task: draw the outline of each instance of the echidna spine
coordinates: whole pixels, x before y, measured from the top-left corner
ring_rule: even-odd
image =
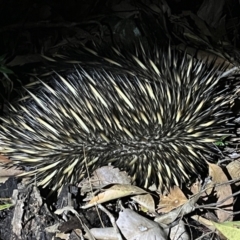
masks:
[[[36,168],[26,174],[30,176],[36,175],[39,184],[45,186],[50,185],[57,188],[66,183],[75,183],[86,175],[86,164],[90,172],[99,167],[110,163],[119,168],[127,171],[133,178],[146,187],[154,182],[162,188],[185,182],[193,175],[205,173],[207,169],[205,158],[211,160],[209,152],[213,154],[212,143],[222,137],[230,135],[231,126],[229,122],[230,103],[234,98],[226,84],[234,79],[234,74],[230,71],[226,74],[222,68],[216,69],[203,63],[171,50],[167,51],[162,51],[157,48],[153,51],[147,50],[142,46],[137,49],[136,54],[123,53],[115,49],[109,50],[108,56],[99,57],[101,64],[94,66],[74,66],[66,72],[62,71],[46,83],[39,81],[38,91],[27,87],[27,96],[16,106],[9,108],[9,116],[2,119],[3,123],[0,132],[0,152],[10,157],[15,165],[20,166],[27,165]]]

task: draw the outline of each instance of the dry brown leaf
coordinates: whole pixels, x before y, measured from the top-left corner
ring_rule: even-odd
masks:
[[[11,161],[11,160],[4,156],[0,154],[0,165],[1,163],[4,164],[12,162]]]
[[[161,195],[160,200],[160,202],[158,206],[158,212],[162,213],[166,213],[169,212],[174,209],[186,203],[188,200],[179,187],[175,186],[174,188],[170,189],[170,190],[169,194],[165,196]]]
[[[17,167],[6,168],[2,166],[1,165],[0,163],[0,183],[4,183],[10,178],[8,177],[16,176],[22,173],[23,173],[23,171],[18,169]]]
[[[151,194],[140,194],[142,195],[138,195],[131,197],[133,200],[142,206],[142,211],[147,212],[149,212],[154,213],[155,211],[155,203],[153,197],[152,198]]]
[[[221,209],[232,212],[233,210],[233,197],[229,198],[221,204],[221,200],[222,201],[226,198],[232,195],[232,190],[230,184],[227,184],[228,179],[227,178],[225,174],[221,168],[215,164],[208,163],[209,167],[209,174],[212,178],[212,182],[207,186],[208,190],[206,191],[209,195],[213,191],[212,186],[213,188],[215,184],[221,184],[223,185],[216,186],[214,189],[218,198],[217,203],[220,203],[216,206],[220,207],[227,206]],[[228,220],[232,220],[232,218],[231,213],[226,212],[220,209],[215,211],[217,212],[216,213],[220,222],[222,222]],[[226,183],[226,184],[222,184],[222,183]]]
[[[197,181],[191,185],[189,189],[194,195],[199,193],[201,189],[201,184],[199,180],[195,180]]]
[[[174,209],[167,213],[158,216],[153,220],[161,224],[170,224],[174,222],[177,218],[180,218],[187,214],[192,213],[195,209],[196,202],[198,201],[200,195],[199,194],[195,196],[194,196],[188,200],[185,204],[182,205],[177,208]]]
[[[106,239],[117,240],[119,239],[114,228],[112,227],[106,227],[104,228],[94,228],[90,229],[91,234],[92,234],[95,239]]]
[[[94,179],[95,177],[97,185],[100,181],[101,184],[99,185],[106,185],[115,183],[124,184],[130,184],[130,178],[125,171],[121,171],[117,168],[115,168],[112,166],[104,166],[106,167],[102,167],[93,172],[93,177]]]
[[[6,168],[4,165],[12,162],[11,161],[11,160],[2,155],[0,155],[0,183],[3,183],[7,181],[9,177],[16,176],[22,173],[23,173],[23,171],[18,169],[17,167]]]
[[[239,160],[235,160],[228,164],[226,168],[227,168],[229,174],[233,180],[235,180],[240,179],[240,162]],[[240,181],[239,181],[235,183],[237,187],[238,186],[240,185]]]
[[[96,205],[97,204],[103,203],[105,202],[124,197],[129,196],[140,194],[146,194],[147,192],[140,188],[135,186],[129,185],[125,185],[121,184],[123,185],[115,185],[105,190],[101,193],[91,199],[89,203],[82,207],[83,209],[88,208]]]
[[[0,165],[0,177],[7,177],[16,176],[24,172],[24,171],[21,170],[16,167],[15,166],[10,168],[6,168]]]
[[[170,231],[170,236],[168,237],[172,240],[189,240],[191,239],[188,232],[187,232],[186,228],[186,224],[181,220],[180,220],[177,225],[173,226]]]
[[[216,228],[214,226],[212,222],[212,221],[209,220],[198,215],[194,215],[190,217],[195,220],[201,224],[205,226],[212,231],[215,231]]]
[[[193,215],[195,216],[191,216],[191,218],[197,221],[201,224],[203,225],[213,232],[215,232],[219,235],[220,239],[224,239],[223,240],[227,239],[227,238],[223,236],[221,232],[218,231],[215,224],[217,223],[214,222],[209,220],[197,215]],[[238,239],[240,238],[235,238]]]
[[[84,193],[89,192],[92,188],[94,189],[98,188],[98,189],[110,184],[129,184],[131,183],[131,179],[127,174],[125,171],[121,171],[117,168],[115,168],[112,166],[104,166],[100,168],[98,168],[95,172],[94,170],[92,177],[89,179],[91,180],[85,179],[78,185],[81,189],[81,192]]]
[[[120,230],[126,239],[131,240],[154,240],[158,239],[159,240],[163,240],[167,239],[167,235],[160,226],[159,224],[140,215],[133,211],[129,209],[125,209],[121,212],[120,212],[118,220],[116,222]]]

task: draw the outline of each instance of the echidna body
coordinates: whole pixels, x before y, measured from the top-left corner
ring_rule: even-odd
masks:
[[[125,54],[114,48],[111,49],[111,56],[99,57],[99,65],[79,66],[72,66],[71,71],[58,73],[48,83],[36,82],[39,87],[34,90],[27,90],[27,95],[16,107],[10,106],[8,117],[2,119],[3,123],[0,129],[0,152],[10,157],[15,165],[21,166],[25,165],[35,167],[34,171],[28,172],[28,176],[36,176],[37,180],[40,185],[57,188],[67,183],[76,183],[86,175],[87,170],[91,172],[101,166],[111,164],[127,171],[140,185],[145,186],[155,183],[162,188],[167,187],[187,181],[191,176],[207,172],[206,156],[210,156],[209,152],[212,152],[213,142],[230,134],[231,125],[227,123],[230,117],[230,103],[234,97],[228,91],[227,83],[234,76],[230,73],[223,73],[222,69],[217,70],[189,57],[171,50],[165,52],[156,48],[152,51],[147,51],[141,46],[135,54]]]

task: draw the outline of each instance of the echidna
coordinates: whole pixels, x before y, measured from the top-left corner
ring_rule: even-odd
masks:
[[[27,89],[27,96],[19,102],[17,106],[10,105],[8,117],[2,118],[2,124],[0,130],[0,153],[10,157],[16,166],[30,166],[36,169],[28,172],[29,176],[36,176],[39,185],[57,188],[67,183],[75,183],[86,175],[86,166],[90,172],[101,166],[111,164],[125,170],[141,185],[147,187],[154,182],[162,188],[185,182],[193,175],[206,173],[207,169],[206,159],[211,160],[215,153],[213,143],[224,136],[229,136],[232,126],[229,122],[230,116],[230,104],[234,98],[228,84],[235,78],[231,71],[226,73],[222,67],[216,69],[197,60],[186,56],[170,49],[166,51],[157,49],[148,50],[140,44],[134,54],[124,53],[115,48],[111,48],[105,56],[98,56],[99,64],[86,66],[72,65],[70,70],[54,74],[53,78],[46,83],[38,80],[35,84],[39,86],[33,90]],[[90,52],[97,56],[95,51]]]

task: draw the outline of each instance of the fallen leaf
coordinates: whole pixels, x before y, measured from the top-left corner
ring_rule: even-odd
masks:
[[[170,231],[170,238],[168,239],[175,240],[190,240],[190,238],[189,234],[186,229],[186,223],[185,225],[184,221],[180,220],[177,225],[173,226]]]
[[[154,213],[155,211],[155,203],[153,197],[152,198],[151,194],[142,194],[138,195],[131,197],[134,201],[141,205],[141,210],[145,212],[149,212]]]
[[[240,161],[238,160],[236,160],[231,162],[226,166],[228,167],[226,167],[230,176],[231,176],[232,180],[240,180]],[[237,186],[239,186],[240,185],[240,181],[239,181],[234,184]]]
[[[129,240],[154,240],[158,239],[159,240],[163,240],[167,239],[167,234],[169,233],[165,233],[158,223],[155,222],[144,217],[129,209],[125,209],[119,213],[119,217],[117,221],[116,222],[120,230],[125,238]]]
[[[114,199],[118,199],[123,197],[141,194],[145,194],[148,193],[144,190],[138,187],[130,185],[123,185],[125,184],[120,185],[117,184],[105,190],[96,196],[95,196],[89,201],[90,202],[81,208],[85,209],[94,206],[97,204],[98,204],[113,200]]]
[[[179,187],[175,186],[174,188],[170,189],[170,191],[168,195],[161,195],[160,198],[160,202],[158,206],[158,212],[161,213],[165,213],[169,212],[174,209],[186,203],[188,200]]]
[[[191,218],[203,225],[212,231],[215,231],[216,229],[212,222],[212,221],[209,220],[198,215],[194,215],[192,216],[191,217]]]
[[[230,184],[227,184],[228,180],[225,174],[221,168],[215,164],[208,163],[209,167],[209,174],[212,178],[212,182],[205,187],[209,189],[206,191],[209,195],[212,191],[213,193],[213,187],[216,192],[217,198],[218,196],[217,205],[218,207],[222,207],[222,211],[221,209],[219,209],[215,211],[217,215],[220,222],[223,222],[227,220],[232,220],[233,202],[233,197],[228,198],[225,202],[224,199],[232,195],[232,190]],[[230,214],[229,212],[225,211],[230,211]],[[215,185],[218,184],[218,186]]]
[[[191,185],[189,189],[194,195],[199,193],[201,189],[201,184],[199,180],[195,180],[197,181]]]
[[[91,234],[92,234],[95,239],[105,239],[118,240],[118,237],[114,228],[112,227],[106,227],[104,228],[94,228],[90,229]]]
[[[77,186],[81,188],[81,191],[83,194],[87,192],[91,191],[91,189],[100,189],[107,185],[112,184],[131,184],[131,179],[125,171],[121,171],[117,168],[115,168],[112,166],[104,166],[94,171],[90,179],[85,179]]]
[[[11,163],[11,160],[8,158],[0,154],[0,164],[1,166],[1,162],[2,164]]]

